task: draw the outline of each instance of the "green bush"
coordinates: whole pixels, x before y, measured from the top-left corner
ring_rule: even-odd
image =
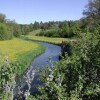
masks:
[[[60,37],[69,38],[74,36],[75,34],[75,30],[74,32],[73,28],[67,29],[68,28],[65,28],[61,29],[51,29],[47,30],[43,30],[39,33],[35,35],[40,36],[54,37]]]
[[[3,40],[10,39],[14,36],[13,35],[10,29],[6,24],[0,23],[0,40]]]
[[[36,100],[38,100],[38,98],[41,100],[80,100],[84,99],[89,100],[99,100],[100,96],[100,72],[100,35],[98,31],[95,31],[95,33],[89,33],[83,34],[78,42],[72,44],[73,48],[73,55],[69,57],[66,54],[66,58],[55,64],[54,68],[53,66],[52,68],[47,66],[45,69],[41,70],[40,76],[42,81],[44,85],[39,88],[40,94],[42,94],[38,96],[37,95]]]

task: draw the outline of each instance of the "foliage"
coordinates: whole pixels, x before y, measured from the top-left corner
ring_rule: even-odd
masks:
[[[90,0],[87,6],[86,7],[86,8],[83,13],[84,15],[94,18],[92,19],[99,18],[100,16],[100,1],[98,0]]]
[[[5,21],[6,16],[4,14],[0,13],[0,23],[4,23]]]
[[[59,37],[59,33],[57,32],[60,30],[54,29],[51,29],[47,30],[43,30],[39,33],[35,35],[37,36],[41,36],[54,37]]]
[[[61,22],[64,23],[63,27],[59,28],[56,28],[54,27],[50,29],[46,29],[41,31],[41,32],[35,35],[40,36],[54,37],[58,37],[69,38],[74,36],[78,33],[80,32],[79,25],[77,28],[76,23],[71,26],[72,25],[68,24],[68,22]],[[55,23],[56,23],[56,22],[55,21]]]
[[[86,7],[86,8],[83,12],[83,13],[85,16],[85,18],[83,18],[83,27],[87,28],[88,26],[89,31],[94,33],[94,32],[96,28],[99,32],[100,30],[100,0],[90,0]]]
[[[0,40],[11,39],[13,37],[13,33],[12,35],[11,31],[8,26],[2,23],[0,23]]]
[[[99,74],[100,68],[100,34],[96,33],[95,34],[89,33],[86,34],[82,34],[84,35],[80,37],[80,41],[73,44],[73,55],[69,57],[66,54],[66,59],[61,60],[60,62],[56,63],[54,67],[48,67],[44,69],[46,70],[42,70],[40,76],[43,83],[43,84],[44,85],[39,88],[40,92],[41,95],[35,98],[42,100],[42,99],[47,100],[79,100],[84,99],[93,100],[91,99],[99,100],[100,94],[100,72]]]
[[[33,24],[28,24],[30,25],[25,24],[27,25],[18,24],[14,21],[16,20],[12,20],[6,19],[6,16],[4,14],[0,13],[0,40],[6,40],[11,39],[14,37],[12,36],[17,37],[18,37],[22,34],[24,34],[24,35],[33,30]]]
[[[16,72],[17,67],[13,64],[9,64],[8,57],[6,56],[5,55],[4,64],[1,65],[0,63],[0,99],[5,100],[13,100],[14,92],[13,94],[13,90],[15,87],[15,82],[16,84],[15,80]]]

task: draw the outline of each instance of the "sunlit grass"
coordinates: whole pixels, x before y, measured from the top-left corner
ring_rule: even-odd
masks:
[[[39,30],[35,30],[31,32],[28,33],[31,35],[35,35],[41,32],[41,29],[37,29]]]
[[[14,61],[12,62],[16,61],[19,55],[24,53],[30,51],[37,49],[39,45],[38,44],[33,42],[29,42],[27,41],[15,38],[11,40],[1,41],[0,42],[0,58],[4,59],[4,56],[8,56],[9,61]]]
[[[28,35],[27,37],[30,39],[41,41],[42,41],[55,44],[61,44],[63,40],[64,41],[73,41],[75,39],[62,38],[56,38],[46,37],[40,36]]]

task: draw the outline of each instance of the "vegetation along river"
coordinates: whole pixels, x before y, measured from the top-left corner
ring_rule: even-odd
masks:
[[[20,80],[20,82],[18,81],[19,86],[21,87],[21,91],[25,91],[29,89],[30,85],[29,87],[26,81],[27,77],[32,77],[33,79],[31,83],[31,87],[30,90],[31,94],[33,94],[34,95],[37,91],[37,89],[36,89],[41,83],[39,79],[40,79],[38,75],[35,70],[38,69],[39,69],[46,66],[46,65],[50,65],[48,66],[53,67],[53,64],[57,61],[59,61],[59,55],[61,51],[61,47],[53,44],[42,42],[38,42],[41,44],[45,47],[45,53],[42,54],[33,60],[33,62],[32,62],[30,67],[26,73]],[[16,94],[15,92],[16,95],[18,91],[19,93],[18,87],[18,85],[15,90]]]

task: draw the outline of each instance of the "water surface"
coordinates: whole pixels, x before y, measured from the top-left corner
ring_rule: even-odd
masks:
[[[30,77],[32,73],[35,69],[45,67],[46,65],[50,65],[48,66],[53,67],[54,63],[54,62],[59,61],[59,55],[61,51],[61,47],[59,46],[48,43],[42,42],[38,42],[41,44],[45,47],[45,53],[42,54],[34,59],[29,68],[26,74],[30,74]],[[31,94],[35,95],[34,94],[38,91],[37,90],[36,88],[41,84],[40,79],[38,75],[38,74],[35,73],[34,75],[34,79],[31,84],[31,89],[30,90]],[[25,91],[29,88],[28,87],[26,83],[26,80],[23,76],[20,80],[20,84],[19,84],[22,88],[23,91]],[[15,89],[16,91],[18,90],[16,89]]]

